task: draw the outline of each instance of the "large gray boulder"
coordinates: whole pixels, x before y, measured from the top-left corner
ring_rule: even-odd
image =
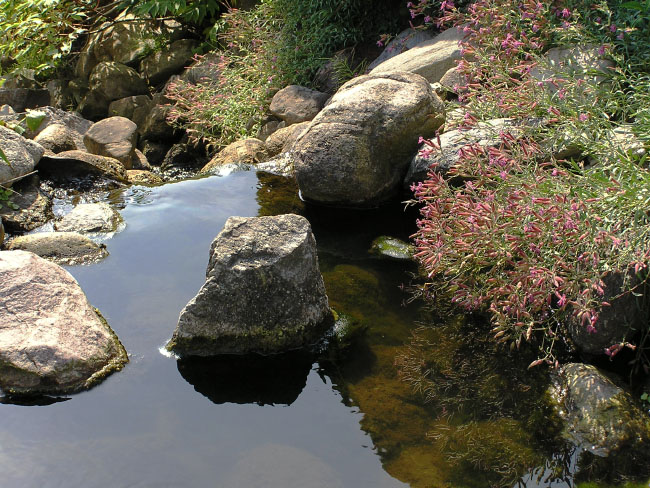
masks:
[[[0,386],[7,394],[59,394],[72,392],[91,387],[109,374],[122,368],[129,361],[126,352],[114,333],[96,310],[92,308],[82,290],[72,276],[61,267],[26,251],[0,251]]]
[[[205,284],[180,314],[179,323],[167,348],[179,354],[206,356],[224,353],[277,353],[317,343],[333,321],[318,264],[315,241],[309,223],[304,217],[289,214],[271,217],[229,218],[222,231],[212,243]]]
[[[269,108],[269,112],[289,125],[312,120],[324,106],[329,97],[327,94],[297,85],[291,85],[282,89],[275,94],[272,100]]]
[[[448,70],[456,65],[456,60],[461,59],[461,49],[459,44],[463,39],[464,35],[461,30],[452,27],[430,40],[422,42],[406,51],[383,62],[372,69],[370,75],[400,72],[408,72],[421,75],[431,83],[438,82]]]
[[[139,71],[148,81],[150,85],[154,86],[164,82],[173,75],[178,73],[192,61],[193,52],[197,45],[196,41],[191,39],[182,39],[172,43],[160,50],[152,53],[143,59],[140,63]]]
[[[0,147],[7,159],[0,158],[0,184],[10,184],[12,180],[19,178],[33,171],[35,166],[43,155],[46,150],[37,143],[25,138],[14,131],[3,126],[0,126]]]
[[[84,264],[100,260],[109,255],[105,246],[97,244],[87,237],[75,232],[39,232],[17,237],[10,241],[6,250],[19,250],[28,251],[58,264],[65,265],[73,265]]]
[[[90,153],[116,159],[122,163],[126,169],[132,169],[133,163],[136,157],[135,150],[137,139],[137,127],[135,123],[124,117],[115,116],[97,122],[90,127],[84,136],[84,144]]]
[[[418,136],[431,137],[445,120],[444,104],[432,90],[431,85],[421,76],[409,73],[394,73],[383,75],[367,75],[356,78],[343,85],[292,146],[292,151],[298,184],[305,200],[328,205],[367,207],[378,204],[392,197],[398,192],[408,166],[418,147]]]
[[[102,202],[98,203],[86,203],[77,205],[72,211],[62,217],[63,218],[54,224],[55,230],[63,232],[96,233],[110,233],[116,231],[120,222],[122,221],[120,214],[107,203]]]
[[[570,363],[562,367],[552,395],[558,402],[558,411],[567,423],[566,432],[567,436],[580,447],[600,456],[605,456],[622,448],[650,442],[650,421],[646,413],[642,411],[627,392],[594,366],[578,363]]]

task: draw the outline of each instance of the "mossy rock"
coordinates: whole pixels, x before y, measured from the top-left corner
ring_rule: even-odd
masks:
[[[373,241],[369,252],[374,255],[380,258],[402,261],[409,261],[413,259],[414,247],[411,245],[399,239],[388,236],[380,236]]]

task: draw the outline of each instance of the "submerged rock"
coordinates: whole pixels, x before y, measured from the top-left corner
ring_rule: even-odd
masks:
[[[390,74],[360,76],[343,85],[295,142],[291,151],[295,164],[296,176],[303,198],[308,201],[332,206],[366,207],[378,205],[396,195],[411,159],[417,150],[419,136],[430,137],[444,121],[445,112],[443,103],[432,90],[430,84],[421,76],[409,73],[394,73]]]
[[[126,352],[116,336],[98,312],[92,308],[80,287],[69,273],[57,265],[28,252],[22,251],[0,251],[0,387],[8,394],[56,394],[67,393],[91,387],[109,374],[122,368],[129,361]]]
[[[567,435],[579,446],[599,456],[605,456],[620,449],[645,444],[647,450],[650,439],[650,419],[635,403],[630,394],[616,384],[594,366],[578,363],[572,363],[564,365],[559,374],[559,383],[553,393],[560,403],[560,415],[564,417],[567,423]]]
[[[380,236],[374,240],[371,246],[370,252],[378,257],[406,261],[411,260],[413,256],[414,250],[413,246],[399,239],[388,236]]]
[[[129,182],[133,184],[152,185],[158,185],[163,183],[163,179],[159,176],[151,171],[143,170],[127,170]]]
[[[62,219],[54,224],[55,229],[59,231],[66,232],[95,233],[107,233],[114,232],[117,228],[122,219],[119,213],[106,203],[90,203],[86,204],[79,204],[69,213],[65,215]]]
[[[109,255],[105,246],[97,244],[87,237],[75,232],[41,232],[17,237],[8,244],[7,249],[28,251],[58,264],[65,265],[75,265],[98,261]]]
[[[256,217],[252,218],[232,217],[227,221],[223,230],[212,243],[206,281],[198,293],[181,312],[178,325],[167,348],[178,354],[206,356],[224,353],[278,353],[315,344],[332,324],[332,317],[318,265],[315,241],[308,221],[303,217],[289,214],[272,217]]]

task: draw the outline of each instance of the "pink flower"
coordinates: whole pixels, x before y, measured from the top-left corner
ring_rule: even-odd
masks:
[[[601,56],[605,54],[606,47],[605,45],[601,45],[598,49],[598,54]]]
[[[376,43],[378,47],[383,47],[383,43],[382,40],[378,40]]]
[[[589,118],[589,114],[585,113],[581,113],[579,116],[579,120],[582,122],[584,122],[588,120]]]
[[[615,32],[617,31],[617,27],[616,24],[611,24],[609,28],[610,32],[614,33]]]
[[[561,11],[561,16],[566,19],[567,17],[568,19],[571,15],[571,13],[569,9],[565,8]]]

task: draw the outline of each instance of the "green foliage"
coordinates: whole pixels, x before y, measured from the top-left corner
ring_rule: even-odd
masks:
[[[10,198],[13,193],[13,191],[4,187],[0,186],[0,209],[4,204],[8,207],[13,210],[19,210],[19,207],[17,205],[10,201]]]
[[[0,52],[6,57],[15,61],[15,67],[34,69],[39,76],[51,75],[70,52],[73,43],[83,31],[82,23],[96,2],[89,0],[3,0],[0,4],[0,18],[3,32],[0,36]]]
[[[135,0],[125,0],[121,8],[128,9],[134,14],[139,16],[156,18],[163,17],[174,17],[191,24],[201,25],[207,22],[213,22],[217,19],[219,14],[226,6],[226,2],[219,0],[147,0],[143,1]]]

